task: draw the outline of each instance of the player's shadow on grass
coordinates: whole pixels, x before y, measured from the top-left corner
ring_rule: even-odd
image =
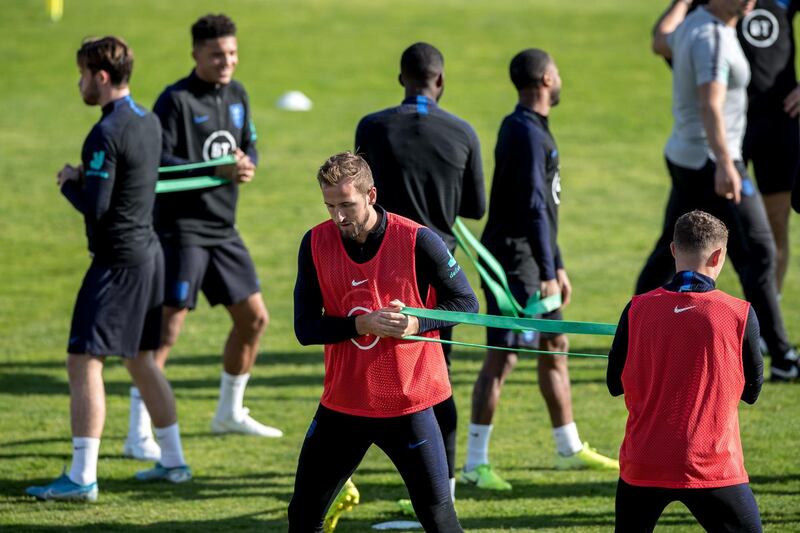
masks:
[[[271,507],[262,511],[218,519],[206,520],[169,520],[144,524],[123,524],[111,522],[107,523],[99,522],[77,526],[73,525],[56,526],[50,525],[45,526],[34,524],[13,524],[15,530],[37,533],[44,532],[72,531],[123,532],[129,533],[146,532],[178,532],[195,533],[199,531],[246,531],[275,532],[286,531],[288,525],[285,518],[271,519],[258,519],[263,515],[273,515],[285,512],[285,507]],[[59,513],[63,509],[69,507],[85,511],[86,506],[79,504],[60,504]]]
[[[492,500],[516,499],[536,500],[551,499],[555,498],[562,499],[585,498],[589,497],[614,498],[616,493],[617,479],[606,481],[566,481],[561,483],[520,481],[515,481],[512,477],[513,491],[489,491],[465,485],[459,485],[457,492],[457,498],[461,499]],[[553,476],[557,475],[553,470]]]
[[[263,351],[259,352],[255,366],[286,365],[322,365],[323,361],[323,354],[321,346],[319,352],[279,352]],[[222,363],[222,351],[218,353],[206,354],[181,354],[177,352],[172,354],[169,359],[167,366],[206,366],[219,367]]]
[[[23,395],[54,395],[69,396],[69,387],[65,370],[62,376],[55,376],[50,374],[30,373],[18,370],[12,373],[0,373],[0,389],[4,394]],[[105,380],[106,395],[129,395],[131,380],[121,381]]]
[[[800,474],[796,473],[788,473],[790,474],[774,475],[769,476],[761,475],[750,476],[750,482],[754,492],[758,495],[797,496],[796,485],[786,485],[800,480]]]
[[[123,496],[128,501],[146,503],[150,502],[167,504],[171,501],[199,501],[264,498],[268,498],[288,503],[293,493],[293,478],[289,473],[266,471],[239,476],[211,476],[195,475],[191,482],[181,484],[140,482],[133,479],[116,479],[100,478],[98,482],[100,490],[100,502],[105,497]],[[25,488],[34,485],[43,485],[53,480],[49,478],[34,478],[26,480],[12,479],[0,479],[0,492],[17,504],[42,504],[25,494]]]

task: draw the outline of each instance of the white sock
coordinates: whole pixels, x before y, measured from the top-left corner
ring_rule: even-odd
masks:
[[[73,437],[73,457],[70,472],[68,476],[70,480],[79,485],[85,485],[93,483],[97,481],[97,467],[100,443],[100,438],[82,437]]]
[[[454,503],[455,501],[456,478],[450,478],[450,484],[451,498]]]
[[[130,387],[130,402],[129,427],[127,439],[132,442],[138,442],[153,437],[151,426],[151,418],[137,387]]]
[[[489,463],[488,454],[489,441],[493,427],[491,424],[487,425],[470,423],[468,431],[467,452],[467,458],[465,466],[465,470],[472,470],[479,465]]]
[[[185,465],[178,424],[177,423],[164,428],[155,428],[156,437],[161,448],[161,455],[160,464],[167,468]]]
[[[243,399],[244,393],[250,374],[234,375],[229,374],[223,370],[222,372],[219,399],[216,415],[216,419],[229,419],[240,420],[244,417],[243,406]]]
[[[579,436],[576,424],[573,421],[572,423],[559,427],[553,429],[553,436],[555,440],[558,453],[563,456],[573,455],[582,449],[583,445],[579,437]]]

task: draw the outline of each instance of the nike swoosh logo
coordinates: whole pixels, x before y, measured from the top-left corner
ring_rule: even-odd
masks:
[[[209,116],[208,115],[204,115],[202,116],[193,116],[193,122],[196,124],[200,124],[205,122],[209,120]]]
[[[674,311],[674,313],[681,313],[688,310],[697,307],[695,306],[690,306],[682,308],[675,306]]]
[[[367,282],[368,280],[369,279],[365,279],[360,281],[352,280],[352,286],[355,287],[363,284]]]
[[[473,438],[478,438],[480,435],[477,433],[470,433],[470,436],[475,437]]]
[[[417,443],[409,443],[408,446],[409,449],[415,449],[429,441],[426,439],[423,440]]]

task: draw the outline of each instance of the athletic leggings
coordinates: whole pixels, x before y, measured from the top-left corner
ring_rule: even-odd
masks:
[[[653,531],[660,516],[667,505],[675,500],[683,503],[706,531],[713,532],[761,533],[762,528],[759,510],[752,492],[748,483],[709,489],[671,489],[633,486],[619,478],[617,489],[615,509],[616,513],[615,532],[620,533],[648,533]]]
[[[443,442],[432,407],[409,415],[390,418],[373,418],[353,416],[335,412],[320,405],[307,433],[299,457],[294,493],[289,506],[289,533],[321,532],[326,511],[345,482],[360,463],[369,447],[374,444],[383,450],[394,464],[404,480],[419,521],[426,531],[447,533],[463,531],[457,519],[451,496]]]
[[[746,299],[751,303],[758,317],[762,334],[774,361],[780,361],[791,346],[788,340],[779,306],[775,281],[775,245],[761,198],[748,176],[741,161],[734,162],[743,180],[749,184],[744,187],[740,205],[716,195],[714,188],[715,164],[709,160],[703,168],[696,170],[683,167],[667,162],[673,185],[666,211],[662,233],[637,282],[636,293],[640,294],[656,288],[670,281],[674,273],[674,262],[669,247],[677,218],[694,209],[701,209],[721,219],[729,231],[728,254],[741,282]]]

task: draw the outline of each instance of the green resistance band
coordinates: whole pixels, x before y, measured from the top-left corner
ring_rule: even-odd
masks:
[[[524,308],[521,306],[511,292],[504,269],[496,259],[469,230],[459,217],[452,228],[457,242],[475,267],[484,283],[493,295],[502,314],[509,317],[533,316],[550,312],[559,308],[562,303],[560,294],[553,295],[540,299],[538,292],[530,297]],[[490,269],[491,273],[484,267],[484,263]]]
[[[519,330],[527,330],[566,334],[607,335],[612,337],[616,331],[616,325],[604,323],[550,320],[468,313],[429,309],[405,307],[399,312],[415,317],[504,329]]]
[[[203,168],[207,168],[237,163],[234,155],[228,155],[217,159],[206,161],[186,164],[162,167],[159,168],[159,173],[183,172]]]
[[[229,179],[216,176],[199,176],[187,178],[162,180],[156,183],[156,193],[168,193],[207,188],[229,183]],[[229,155],[224,157],[209,161],[164,167],[159,167],[159,173],[163,174],[175,172],[182,172],[199,169],[210,168],[225,165],[233,164],[237,161],[233,155]]]
[[[570,352],[550,351],[531,349],[502,347],[492,346],[474,343],[470,343],[440,339],[433,339],[421,336],[405,336],[404,340],[432,342],[459,346],[480,348],[507,351],[527,353],[533,353],[539,355],[556,355],[573,356],[591,358],[607,358],[607,355],[599,354],[580,353]]]

